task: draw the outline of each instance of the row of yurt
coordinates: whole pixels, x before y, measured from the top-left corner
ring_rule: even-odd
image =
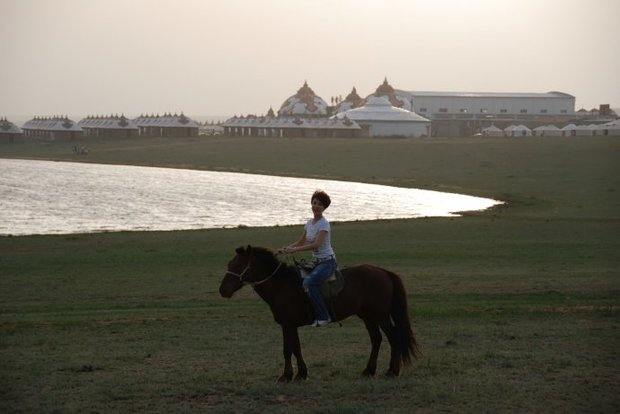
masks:
[[[113,116],[88,116],[77,123],[82,129],[84,136],[93,136],[129,138],[138,136],[138,128],[132,120],[127,119],[124,115],[118,116],[119,115]]]
[[[597,132],[601,135],[608,136],[620,136],[620,119],[615,119],[617,120],[611,121],[609,122],[598,126]]]
[[[153,115],[142,115],[134,119],[127,118],[123,115],[97,116],[88,116],[77,123],[66,116],[40,117],[36,116],[21,126],[25,137],[52,141],[57,140],[73,140],[84,136],[89,137],[107,137],[130,138],[139,136],[160,137],[194,137],[198,135],[199,127],[198,123],[181,113],[180,115],[175,114]]]
[[[0,142],[4,142],[13,143],[17,138],[22,136],[23,134],[22,130],[14,124],[5,118],[0,118]]]
[[[52,141],[57,140],[72,140],[82,136],[82,128],[66,116],[53,116],[51,117],[35,117],[25,123],[22,127],[25,137],[27,137]]]
[[[480,133],[484,136],[495,137],[505,136],[510,137],[533,136],[548,136],[615,136],[620,135],[620,119],[603,124],[577,125],[571,123],[560,129],[554,125],[546,125],[537,127],[532,130],[523,125],[510,125],[503,130],[493,125],[482,129]]]
[[[563,136],[616,136],[620,135],[620,120],[616,120],[603,124],[577,125],[573,124],[569,124],[562,128]]]

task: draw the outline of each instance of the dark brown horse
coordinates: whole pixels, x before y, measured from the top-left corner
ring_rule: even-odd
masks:
[[[387,337],[391,348],[390,364],[386,375],[395,377],[399,374],[402,362],[407,366],[418,353],[417,343],[411,328],[408,312],[405,289],[399,276],[382,268],[366,264],[343,269],[342,273],[346,281],[344,289],[337,296],[332,307],[337,321],[356,315],[362,319],[369,333],[372,347],[370,357],[362,375],[367,376],[375,375],[378,355],[382,338],[381,329]],[[314,317],[312,305],[307,295],[303,290],[300,278],[295,268],[282,262],[269,249],[248,246],[237,248],[235,256],[228,264],[228,269],[220,285],[220,294],[224,297],[229,298],[246,284],[252,285],[255,291],[270,307],[276,322],[281,325],[283,334],[283,351],[285,362],[283,374],[278,378],[280,382],[293,380],[293,372],[291,357],[293,353],[297,361],[298,371],[294,379],[298,380],[307,378],[307,368],[302,356],[297,327],[312,324]]]

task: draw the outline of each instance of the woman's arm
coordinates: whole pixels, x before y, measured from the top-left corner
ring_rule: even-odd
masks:
[[[304,231],[299,239],[293,243],[287,246],[288,247],[290,248],[300,246],[305,244],[306,240],[306,234],[305,229]]]
[[[278,254],[286,253],[290,253],[292,249],[302,245],[306,243],[306,234],[305,229],[304,231],[299,239],[293,243],[284,247],[280,248],[277,253]]]
[[[318,234],[314,242],[305,244],[288,246],[286,252],[290,253],[309,250],[313,250],[318,248],[324,241],[327,236],[327,230],[321,230]],[[304,234],[304,242],[305,240],[305,232]]]

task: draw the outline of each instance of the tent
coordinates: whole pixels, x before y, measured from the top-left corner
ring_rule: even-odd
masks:
[[[534,131],[535,135],[542,136],[561,136],[563,131],[554,125],[545,125],[535,128],[534,127],[533,133]]]
[[[510,136],[515,137],[527,136],[531,136],[532,134],[532,130],[527,127],[523,125],[518,125],[510,130]]]
[[[504,135],[504,134],[503,130],[493,125],[490,126],[482,129],[481,132],[483,136],[496,137],[500,137]]]
[[[605,124],[601,125],[599,125],[599,131],[598,131],[600,135],[609,136],[620,136],[620,121],[618,118],[617,120],[611,121]]]
[[[504,129],[504,135],[507,136],[511,136],[512,131],[515,127],[516,129],[516,125],[511,125],[505,128]]]
[[[579,125],[575,127],[575,135],[580,136],[590,136],[594,135],[592,130],[589,126],[585,125]]]
[[[575,136],[576,134],[576,125],[572,124],[568,124],[561,129],[563,132],[563,136]]]

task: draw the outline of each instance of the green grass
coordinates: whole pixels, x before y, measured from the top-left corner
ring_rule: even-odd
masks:
[[[267,307],[247,287],[231,300],[220,299],[216,289],[235,246],[248,243],[276,247],[295,238],[301,230],[298,226],[174,232],[139,232],[0,238],[0,411],[59,411],[271,411],[395,412],[428,411],[619,411],[620,320],[618,316],[620,229],[619,170],[620,140],[612,138],[401,140],[318,140],[192,139],[87,141],[90,162],[123,163],[336,178],[453,191],[494,197],[510,202],[506,206],[462,217],[343,223],[334,224],[334,244],[342,265],[371,262],[399,272],[405,281],[415,327],[424,355],[397,380],[359,378],[368,356],[369,340],[361,322],[353,318],[325,329],[303,328],[300,335],[311,378],[302,384],[275,385],[282,366],[280,332]],[[69,143],[0,145],[0,157],[72,159]],[[388,348],[384,342],[379,362],[381,371],[387,368]],[[306,162],[311,153],[322,153],[319,165]]]

